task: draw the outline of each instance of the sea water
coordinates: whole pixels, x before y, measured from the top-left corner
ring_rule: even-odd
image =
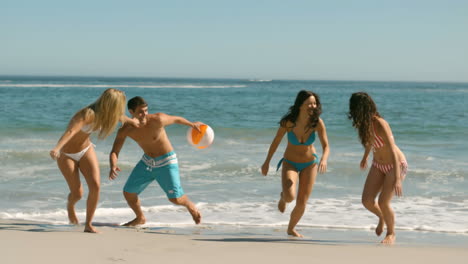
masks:
[[[294,203],[289,204],[284,215],[278,212],[277,203],[281,189],[280,173],[275,171],[276,162],[282,157],[286,144],[285,138],[272,159],[268,176],[262,176],[260,170],[281,118],[293,103],[298,91],[304,89],[313,91],[320,96],[330,147],[327,173],[318,175],[307,209],[298,227],[343,230],[369,230],[376,226],[377,218],[361,205],[361,194],[367,171],[360,171],[359,166],[363,151],[356,132],[347,118],[348,102],[351,92],[366,91],[374,98],[383,117],[389,122],[397,144],[406,155],[409,165],[402,198],[393,198],[392,205],[396,214],[396,229],[417,234],[423,232],[468,235],[468,83],[324,81],[204,79],[63,77],[32,77],[2,76],[0,80],[0,218],[38,221],[54,224],[68,224],[66,209],[68,186],[49,153],[64,131],[70,119],[77,110],[93,102],[108,87],[124,90],[128,99],[137,95],[145,98],[149,104],[149,113],[162,112],[209,124],[215,132],[215,141],[208,149],[200,150],[190,146],[185,139],[187,127],[175,124],[166,129],[178,156],[183,188],[191,200],[196,203],[203,215],[203,225],[216,228],[224,226],[258,228],[285,229]],[[109,168],[108,157],[115,136],[115,132],[104,140],[98,140],[96,134],[91,137],[95,144],[101,173],[101,196],[94,220],[98,223],[124,223],[134,218],[122,194],[122,189],[129,174],[143,153],[136,143],[128,138],[119,156],[120,176],[112,182],[108,178]],[[148,227],[164,227],[183,228],[194,224],[185,208],[172,205],[157,184],[153,182],[140,196]],[[85,179],[81,177],[86,196],[77,204],[78,217],[84,222],[87,190]],[[315,145],[320,157],[323,151],[317,139]]]

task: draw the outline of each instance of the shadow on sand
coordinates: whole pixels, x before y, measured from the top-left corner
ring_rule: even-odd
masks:
[[[83,225],[79,225],[65,224],[61,225],[31,222],[24,221],[26,222],[14,222],[0,223],[0,230],[10,230],[30,232],[72,232],[81,231],[84,227]],[[93,225],[97,227],[111,227],[115,228],[118,227],[122,227],[117,223],[107,223],[93,222]]]
[[[241,237],[237,238],[215,238],[193,239],[197,241],[216,242],[227,242],[231,243],[242,242],[270,243],[281,243],[304,244],[309,244],[332,245],[341,246],[344,244],[356,245],[357,244],[370,244],[364,241],[348,240],[322,240],[316,239],[294,238],[293,237],[287,238],[264,238],[252,237],[244,238]]]

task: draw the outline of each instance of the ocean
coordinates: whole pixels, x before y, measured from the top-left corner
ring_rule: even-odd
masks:
[[[168,127],[168,133],[179,159],[182,185],[189,198],[196,203],[203,215],[203,227],[213,229],[227,227],[285,231],[294,202],[287,207],[285,214],[280,214],[276,207],[280,191],[280,175],[274,167],[285,150],[285,138],[273,157],[268,177],[261,176],[260,169],[281,118],[292,104],[298,91],[304,89],[316,92],[320,97],[331,150],[327,174],[319,174],[305,213],[297,228],[305,230],[370,230],[376,226],[377,218],[361,205],[361,193],[367,172],[359,169],[363,149],[347,115],[349,98],[352,92],[366,91],[374,98],[382,115],[390,124],[397,144],[406,155],[409,165],[402,198],[394,198],[392,205],[396,214],[396,229],[416,236],[450,234],[468,241],[468,83],[333,81],[149,78],[71,77],[42,77],[0,76],[0,169],[0,219],[32,220],[57,225],[67,225],[66,200],[69,191],[66,182],[48,153],[54,146],[66,127],[69,120],[76,111],[92,102],[107,88],[116,88],[125,91],[128,99],[139,94],[149,102],[149,113],[160,112],[182,116],[192,121],[201,121],[211,126],[215,133],[215,141],[208,149],[199,150],[189,145],[185,137],[187,127],[176,125]],[[98,223],[125,223],[134,217],[122,194],[122,188],[131,170],[141,157],[143,151],[129,138],[120,155],[119,166],[123,170],[115,181],[108,180],[108,156],[116,133],[101,141],[93,134],[101,171],[101,196],[94,220]],[[152,183],[140,196],[148,228],[164,227],[181,229],[193,227],[193,221],[184,208],[172,205],[156,183]],[[85,185],[85,196],[77,205],[78,218],[84,222],[87,190]],[[315,145],[320,157],[322,147],[317,139]]]

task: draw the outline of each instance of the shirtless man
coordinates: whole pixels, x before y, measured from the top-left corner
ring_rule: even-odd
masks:
[[[199,130],[199,126],[204,123],[198,122],[191,122],[182,117],[169,115],[162,113],[148,114],[148,106],[145,100],[141,97],[137,96],[129,100],[127,105],[129,112],[133,118],[139,121],[141,126],[137,127],[125,124],[118,130],[110,156],[110,166],[109,179],[113,180],[117,177],[120,169],[117,165],[118,157],[127,136],[131,138],[138,143],[145,153],[142,158],[133,170],[124,187],[123,192],[128,204],[136,215],[135,219],[123,225],[126,226],[133,226],[145,224],[146,220],[141,208],[138,196],[153,180],[156,180],[164,191],[171,202],[177,205],[185,206],[191,215],[196,224],[201,223],[201,215],[196,207],[185,194],[180,184],[180,178],[177,158],[175,153],[166,133],[165,127],[174,124],[180,124],[189,126]]]

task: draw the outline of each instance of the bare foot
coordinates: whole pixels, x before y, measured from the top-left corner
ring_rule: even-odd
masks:
[[[76,215],[75,211],[74,206],[67,205],[68,216],[70,224],[77,225],[79,225],[79,221]]]
[[[295,237],[304,238],[302,237],[304,236],[299,233],[294,229],[290,230],[287,231],[288,235],[290,235]]]
[[[133,220],[126,223],[121,226],[126,226],[128,227],[142,225],[146,223],[146,221],[145,217],[138,217],[134,219]]]
[[[101,233],[91,225],[86,225],[84,231],[84,232],[89,233]]]
[[[376,235],[379,236],[383,233],[384,226],[384,222],[383,219],[380,219],[378,225],[375,230]]]
[[[282,193],[280,193],[280,200],[278,202],[278,209],[281,213],[285,213],[284,212],[286,208],[286,201],[285,203],[282,197]]]
[[[382,244],[386,244],[390,245],[395,243],[396,237],[394,233],[390,234],[387,234],[385,238],[381,241]]]
[[[193,219],[196,224],[200,224],[201,222],[201,217],[202,219],[201,213],[197,210],[199,209],[193,208],[188,208],[189,212],[192,216]]]

